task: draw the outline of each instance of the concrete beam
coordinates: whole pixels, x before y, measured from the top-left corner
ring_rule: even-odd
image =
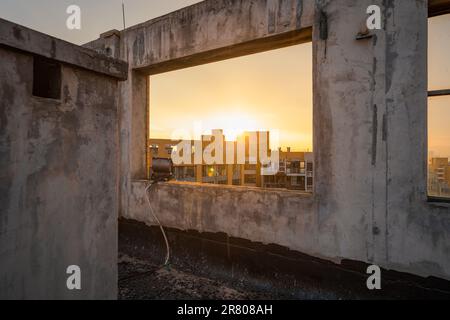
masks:
[[[128,66],[126,62],[110,58],[89,49],[81,47],[27,28],[17,24],[1,19],[0,20],[0,46],[11,48],[21,51],[49,58],[69,65],[78,67],[122,80],[126,80],[128,73]]]
[[[428,97],[441,96],[450,96],[450,89],[446,89],[442,90],[437,90],[429,91],[428,93]]]
[[[279,35],[269,37],[238,44],[223,48],[216,49],[178,58],[173,60],[168,60],[137,69],[146,74],[152,75],[200,65],[224,60],[281,48],[312,41],[312,28],[305,28],[305,29],[293,31]]]
[[[432,17],[450,13],[450,0],[429,0],[428,9],[428,13],[429,17]]]
[[[311,29],[313,22],[315,0],[287,0],[283,1],[271,0],[240,1],[234,0],[215,0],[205,1],[125,30],[122,34],[131,67],[152,74],[225,59],[269,50],[304,42],[311,41]]]

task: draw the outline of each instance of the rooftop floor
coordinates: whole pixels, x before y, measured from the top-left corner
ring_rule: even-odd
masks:
[[[354,261],[344,261],[339,265],[284,249],[278,246],[253,243],[247,240],[230,238],[223,234],[213,234],[183,231],[165,228],[170,243],[170,266],[163,266],[165,254],[165,245],[159,228],[146,226],[131,220],[121,219],[119,223],[119,299],[126,300],[298,300],[349,300],[374,299],[448,299],[450,295],[449,283],[436,279],[427,279],[382,269],[382,290],[369,291],[366,286],[367,277],[365,264]]]
[[[349,298],[349,296],[341,296],[332,292],[323,291],[319,289],[303,288],[299,286],[296,290],[288,291],[257,283],[249,279],[247,281],[243,280],[223,279],[207,277],[185,266],[181,265],[162,267],[155,261],[147,261],[120,253],[119,258],[119,299],[124,300],[244,300],[276,300],[280,299],[287,300],[294,299],[298,300],[321,299],[342,299]]]

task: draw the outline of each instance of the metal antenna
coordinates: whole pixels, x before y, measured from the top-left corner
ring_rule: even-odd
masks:
[[[122,6],[123,20],[123,29],[126,29],[125,12],[125,7],[124,2],[122,2]]]

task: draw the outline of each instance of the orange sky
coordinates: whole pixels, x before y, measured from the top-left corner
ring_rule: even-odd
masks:
[[[173,132],[180,132],[184,138],[195,129],[195,123],[207,132],[213,129],[224,129],[226,134],[231,140],[239,131],[270,130],[274,134],[278,130],[282,147],[291,147],[298,150],[312,150],[312,45],[309,43],[262,53],[157,75],[151,77],[150,112],[151,138],[170,138]]]

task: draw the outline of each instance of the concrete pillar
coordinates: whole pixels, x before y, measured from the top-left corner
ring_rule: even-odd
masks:
[[[369,261],[380,265],[387,264],[393,256],[391,247],[394,243],[401,247],[404,242],[400,233],[394,231],[398,226],[401,230],[408,224],[407,217],[421,206],[412,206],[412,199],[426,200],[426,95],[427,1],[398,1],[364,0],[360,1],[336,0],[316,4],[315,25],[313,37],[314,93],[314,158],[315,195],[321,200],[318,204],[318,242],[323,253],[349,257],[365,257]],[[358,41],[356,36],[364,27],[367,17],[365,10],[370,5],[379,5],[383,10],[383,30],[370,31],[372,36]],[[320,23],[321,11],[328,17],[328,38],[323,40],[320,34]],[[338,240],[331,234],[346,234],[349,223],[352,227],[352,238]],[[398,248],[397,254],[408,248]]]
[[[136,71],[130,70],[128,80],[120,84],[121,97],[119,114],[120,144],[120,190],[121,198],[120,208],[121,212],[127,212],[132,180],[143,180],[148,179],[147,164],[148,124],[148,103],[149,77]]]

